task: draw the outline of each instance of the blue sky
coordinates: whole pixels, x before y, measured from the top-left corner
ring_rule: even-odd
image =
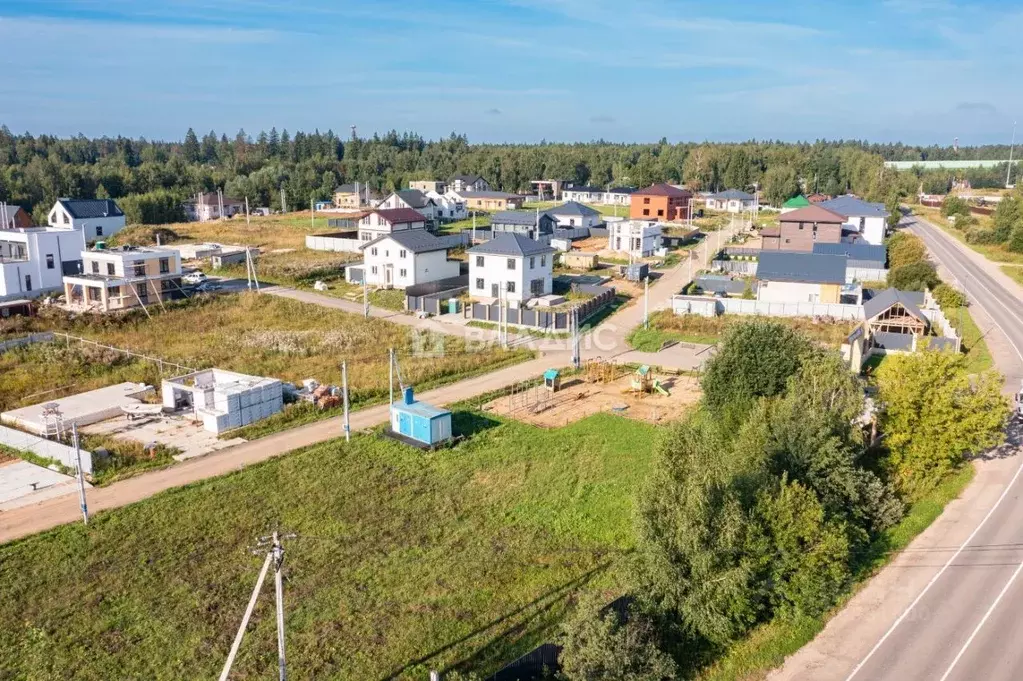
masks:
[[[458,131],[477,141],[646,141],[849,138],[971,144],[1008,142],[1013,121],[1023,110],[1023,6],[1018,2],[932,0],[683,2],[675,0],[336,0],[1,0],[0,9],[0,121],[16,132],[137,136],[179,140],[190,125],[200,132],[333,129],[343,134],[355,123],[361,132],[411,129],[431,138]]]

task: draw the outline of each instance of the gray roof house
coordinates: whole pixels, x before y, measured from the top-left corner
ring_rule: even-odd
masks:
[[[86,219],[116,217],[123,217],[124,213],[112,199],[59,199],[58,203],[75,219]]]
[[[865,201],[853,195],[843,195],[818,204],[832,211],[848,217],[879,217],[886,218],[891,214],[883,203],[874,203]]]
[[[824,255],[800,252],[765,251],[760,254],[757,270],[757,279],[764,281],[774,281],[822,284],[845,284],[846,276],[847,258],[840,255]]]
[[[491,219],[491,229],[493,234],[508,233],[520,234],[532,239],[537,238],[537,223],[539,223],[539,236],[552,235],[556,225],[555,219],[546,212],[540,213],[538,217],[535,211],[501,211],[494,214]]]
[[[414,230],[400,230],[378,237],[359,246],[360,250],[364,250],[368,247],[375,245],[386,239],[392,240],[413,253],[423,253],[441,250],[447,250],[461,245],[461,238],[457,235],[441,237],[436,236],[426,230],[418,229]]]
[[[577,216],[584,217],[598,216],[602,215],[599,211],[576,201],[570,201],[548,210],[547,213],[554,216]]]
[[[861,241],[853,243],[846,242],[834,243],[824,243],[818,242],[813,244],[813,253],[823,255],[841,255],[848,258],[848,267],[853,268],[886,269],[887,249],[882,245],[873,245]]]
[[[118,205],[111,199],[72,199],[62,198],[57,200],[47,215],[50,227],[64,229],[75,229],[83,232],[87,242],[111,236],[125,227],[126,217]]]
[[[495,235],[493,239],[469,249],[466,252],[473,255],[497,255],[513,257],[546,254],[555,252],[554,248],[542,242],[514,233],[503,233]]]
[[[731,200],[752,201],[755,199],[754,195],[748,193],[737,189],[729,189],[712,194],[708,198],[719,200]]]

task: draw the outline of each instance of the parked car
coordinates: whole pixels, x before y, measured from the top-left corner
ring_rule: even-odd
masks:
[[[197,285],[207,280],[207,276],[201,271],[196,271],[185,274],[182,278],[183,283],[191,285]]]

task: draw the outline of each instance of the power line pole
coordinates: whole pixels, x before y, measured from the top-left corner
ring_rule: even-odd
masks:
[[[364,258],[362,274],[363,284],[363,296],[364,318],[369,318],[368,286],[368,281],[369,267],[365,262],[365,258]]]
[[[247,225],[251,224],[250,223],[249,201],[247,195],[245,198],[246,221]]]
[[[342,364],[342,386],[344,418],[343,419],[343,426],[346,442],[350,441],[349,399],[346,360]]]
[[[649,275],[645,278],[644,297],[644,328],[648,328],[649,312]]]
[[[272,536],[273,543],[271,553],[273,557],[275,570],[275,584],[279,664],[279,681],[286,681],[286,668],[283,593],[283,583],[282,568],[284,556],[284,550],[277,532],[275,531]]]
[[[1016,128],[1016,120],[1013,124],[1012,140],[1010,146],[1009,158],[1008,162],[1006,182],[1006,187],[1007,189],[1010,185],[1011,174],[1012,166],[1014,145]]]
[[[84,474],[82,463],[80,446],[76,422],[72,421],[72,433],[73,443],[76,455],[77,476],[79,489],[80,507],[83,518],[83,524],[88,524],[88,514],[85,485]]]
[[[250,598],[241,623],[231,647],[228,658],[219,678],[219,681],[227,681],[227,679],[243,638],[264,581],[274,555],[268,551],[254,589]]]

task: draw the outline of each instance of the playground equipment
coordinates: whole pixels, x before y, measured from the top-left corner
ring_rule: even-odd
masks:
[[[586,380],[591,383],[605,384],[614,382],[619,377],[619,366],[615,360],[605,360],[601,357],[586,361]]]
[[[670,392],[661,384],[659,380],[654,378],[649,365],[642,365],[636,371],[631,381],[630,386],[631,391],[645,394],[648,393],[657,392],[665,396],[670,396]]]
[[[553,393],[560,389],[561,385],[560,370],[552,368],[547,370],[543,375],[545,388],[550,392]]]
[[[508,398],[508,402],[510,411],[526,410],[537,415],[554,405],[553,389],[547,388],[547,373],[544,374],[544,385],[527,382],[522,383],[512,387]]]

